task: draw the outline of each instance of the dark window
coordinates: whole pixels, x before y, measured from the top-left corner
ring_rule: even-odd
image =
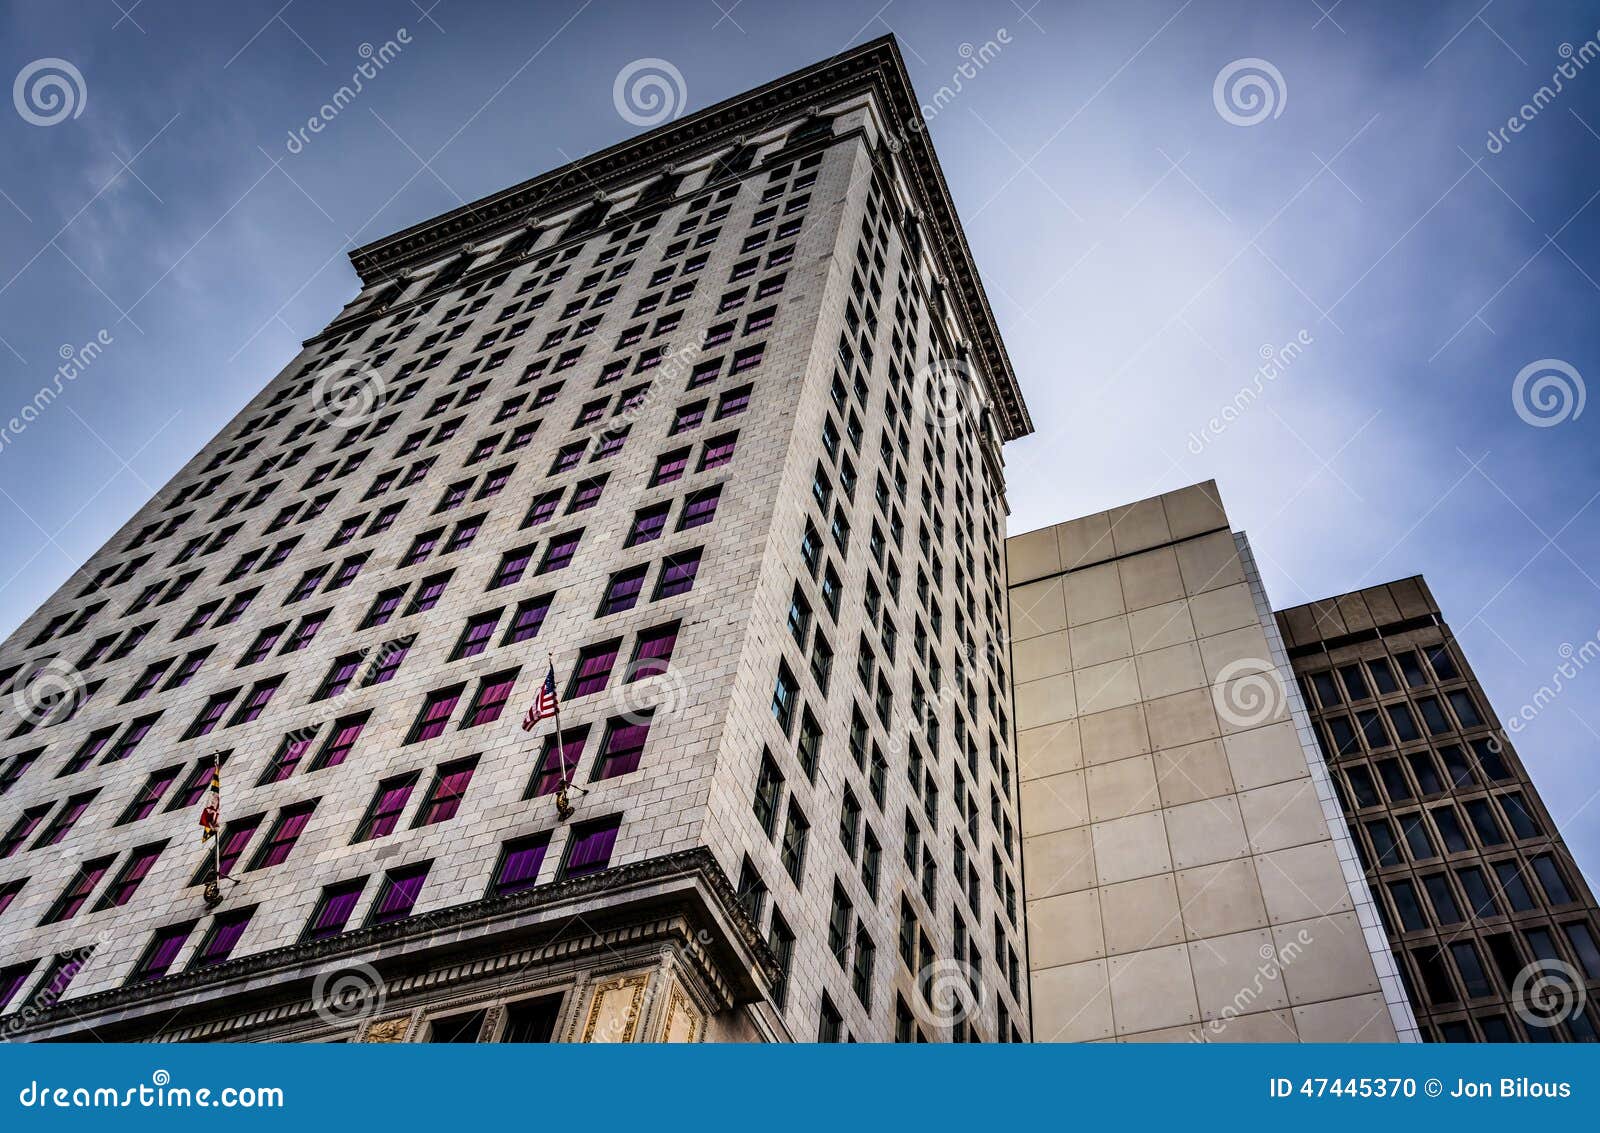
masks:
[[[439,768],[413,824],[418,827],[430,825],[449,820],[457,813],[477,765],[477,756],[445,765]]]
[[[609,864],[620,826],[621,816],[616,815],[577,825],[573,828],[567,846],[561,872],[561,878],[573,878],[603,871]]]
[[[380,782],[366,815],[358,826],[353,842],[358,843],[386,836],[394,830],[419,777],[418,771]]]
[[[497,895],[520,891],[534,886],[547,851],[550,837],[547,832],[528,837],[514,840],[504,844],[499,861],[494,872],[491,893]]]
[[[342,933],[365,887],[367,879],[363,877],[357,880],[345,882],[324,888],[305,930],[305,939],[310,940],[326,939]]]
[[[385,875],[383,882],[368,918],[368,924],[381,925],[404,919],[410,915],[427,877],[431,862],[427,862],[390,871]]]
[[[594,775],[594,780],[602,780],[629,773],[637,769],[647,739],[651,721],[651,713],[645,712],[630,718],[616,719],[609,722],[602,742]]]

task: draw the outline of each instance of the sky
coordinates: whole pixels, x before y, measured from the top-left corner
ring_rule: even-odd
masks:
[[[613,97],[617,77],[639,59],[669,63],[671,112],[691,112],[888,31],[897,35],[1037,430],[1006,448],[1013,534],[1214,477],[1236,526],[1248,532],[1273,602],[1280,607],[1423,573],[1502,718],[1527,715],[1514,741],[1586,873],[1600,879],[1600,666],[1587,664],[1600,648],[1600,408],[1585,410],[1585,376],[1600,376],[1600,18],[1593,2],[1464,0],[1398,5],[1386,0],[965,0],[946,3],[749,0],[284,1],[14,0],[0,6],[0,79],[12,79],[12,107],[0,103],[0,621],[6,633],[53,593],[358,290],[347,250],[635,134],[642,109]],[[91,342],[93,359],[20,431],[5,424]],[[364,62],[372,77],[314,133],[299,133]]]

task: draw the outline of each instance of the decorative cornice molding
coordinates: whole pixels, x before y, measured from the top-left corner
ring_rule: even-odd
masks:
[[[688,879],[698,882],[711,896],[719,914],[755,966],[757,977],[773,983],[781,976],[777,959],[738,901],[736,891],[708,848],[699,847],[524,891],[448,907],[391,924],[363,928],[323,941],[307,941],[242,957],[202,969],[176,973],[147,983],[133,984],[66,1000],[21,1021],[26,1008],[0,1018],[0,1034],[17,1038],[67,1023],[113,1013],[121,1020],[169,1000],[248,977],[278,974],[291,978],[345,957],[413,942],[448,933],[452,943],[469,940],[472,928],[492,929],[495,922],[518,913],[572,904],[653,884]],[[702,956],[700,941],[690,940],[692,954]]]

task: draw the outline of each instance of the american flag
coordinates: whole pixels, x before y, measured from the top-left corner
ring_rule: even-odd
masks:
[[[555,678],[552,663],[534,704],[526,712],[522,722],[522,730],[531,731],[540,720],[555,714],[557,710],[557,700]]]

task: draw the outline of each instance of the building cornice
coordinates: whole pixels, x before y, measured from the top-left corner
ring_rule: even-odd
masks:
[[[648,169],[691,160],[768,122],[803,116],[811,106],[838,102],[865,88],[875,93],[894,142],[878,141],[897,154],[923,220],[926,237],[964,325],[974,336],[973,348],[991,379],[999,430],[1006,441],[1028,434],[1033,427],[927,131],[911,81],[893,37],[885,36],[488,196],[353,250],[350,259],[366,285],[388,280],[463,243],[487,240],[541,216],[580,204],[639,179]]]
[[[732,976],[769,985],[781,977],[776,957],[738,902],[735,890],[708,848],[699,847],[520,892],[451,906],[386,925],[365,927],[322,941],[309,941],[244,956],[205,968],[174,973],[163,978],[71,998],[46,1009],[24,1009],[0,1018],[0,1037],[23,1039],[42,1032],[94,1028],[98,1019],[121,1021],[234,984],[248,984],[263,977],[293,977],[368,955],[399,956],[408,946],[440,941],[467,946],[480,936],[489,941],[501,925],[519,915],[547,909],[562,915],[576,905],[597,928],[602,916],[586,903],[605,897],[604,917],[615,918],[629,908],[629,899],[637,895],[642,903],[682,903],[658,892],[661,885],[687,879],[706,895],[717,919],[738,939],[729,942],[740,957]],[[735,1002],[752,996],[749,988],[729,989]]]

